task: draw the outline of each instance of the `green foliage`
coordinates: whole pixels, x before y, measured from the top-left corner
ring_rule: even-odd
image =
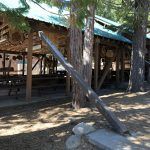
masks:
[[[89,5],[94,5],[96,4],[98,0],[72,0],[68,1],[64,0],[50,0],[52,1],[48,0],[35,0],[37,3],[37,1],[40,2],[44,2],[50,5],[56,6],[58,7],[60,11],[59,10],[60,15],[61,13],[65,8],[65,10],[69,10],[70,11],[72,5],[75,5],[76,8],[75,9],[77,10],[73,11],[73,12],[76,19],[74,20],[77,20],[73,23],[79,28],[83,28],[85,24],[85,19],[89,14],[87,7]],[[69,21],[71,21],[70,18]]]
[[[75,9],[74,14],[76,17],[76,26],[79,28],[83,28],[85,24],[85,18],[86,18],[88,17],[90,13],[88,9],[88,6],[93,5],[97,6],[96,5],[98,1],[96,0],[85,0],[87,1],[83,0],[78,1],[80,0],[72,0],[71,2],[70,0],[70,5],[74,5],[75,3],[76,7],[76,11]]]
[[[120,9],[120,0],[112,4],[112,0],[108,0],[104,1],[98,1],[97,9],[96,13],[98,13],[96,14],[106,18],[116,21],[120,18],[119,17],[116,12],[116,11]]]
[[[27,0],[20,0],[20,2],[22,6],[23,7],[13,9],[6,7],[4,4],[0,3],[0,14],[6,17],[8,22],[9,22],[11,26],[15,28],[23,31],[27,31],[30,30],[29,24],[28,23],[25,18],[22,14],[27,12],[29,8],[29,6],[26,1]]]
[[[114,21],[118,21],[122,23],[125,23],[123,22],[127,19],[125,18],[128,18],[131,12],[131,6],[133,6],[128,3],[124,3],[123,0],[102,0],[104,1],[99,2],[101,1],[98,2],[97,10],[97,14],[104,17]]]
[[[137,0],[106,0],[102,2],[99,1],[97,9],[97,14],[104,17],[118,22],[118,21],[122,24],[119,28],[115,29],[119,31],[117,32],[128,32],[133,31],[133,28],[136,23],[134,21],[135,18],[134,17],[135,13],[137,12],[135,6],[135,1]],[[149,0],[145,0],[142,2],[146,1],[150,8],[150,2]],[[143,12],[141,11],[142,16],[143,16],[145,12]],[[149,15],[149,21],[148,21],[150,24],[150,17]],[[114,27],[109,27],[112,29],[114,29]],[[149,5],[148,3],[149,1]]]

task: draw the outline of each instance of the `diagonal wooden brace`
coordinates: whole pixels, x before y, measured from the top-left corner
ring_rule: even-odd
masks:
[[[125,125],[121,123],[119,119],[116,116],[105,104],[98,96],[94,91],[84,80],[81,76],[73,67],[70,63],[66,61],[64,57],[54,44],[49,40],[47,36],[41,31],[39,31],[39,35],[43,42],[47,44],[48,48],[52,54],[56,57],[67,71],[72,77],[81,87],[83,91],[87,96],[89,99],[95,103],[95,105],[99,111],[103,114],[106,119],[110,124],[115,131],[121,134],[124,134],[129,133],[129,132]]]

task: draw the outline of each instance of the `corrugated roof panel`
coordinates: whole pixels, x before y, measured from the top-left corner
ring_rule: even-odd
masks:
[[[30,8],[28,12],[24,14],[24,16],[30,18],[41,21],[65,27],[68,27],[67,19],[64,18],[67,18],[69,16],[69,12],[67,11],[63,11],[61,15],[59,13],[59,9],[56,7],[51,7],[45,4],[39,4],[43,7],[42,8],[38,5],[34,3],[31,1],[27,0],[28,4],[29,4]],[[110,30],[104,28],[99,24],[95,22],[94,30],[94,34],[99,36],[103,36],[104,37],[121,41],[129,43],[131,43],[131,41],[117,33]],[[10,0],[0,0],[0,2],[4,4],[8,7],[13,8],[17,8],[21,6],[19,2],[19,0],[11,0],[11,3]],[[103,21],[111,22],[115,23],[114,22],[107,19],[103,18],[99,16],[96,16],[104,20]],[[117,26],[117,23],[116,24]]]
[[[109,25],[112,25],[117,27],[121,25],[121,24],[113,21],[100,16],[96,15],[95,14],[95,19],[98,21],[100,21]]]
[[[23,15],[29,18],[33,18],[33,19],[42,21],[53,24],[65,27],[67,27],[67,21],[65,21],[65,17],[63,17],[60,15],[59,14],[59,9],[56,7],[51,7],[45,4],[39,4],[43,7],[42,8],[36,4],[32,2],[28,2],[28,3],[30,6],[30,10],[28,11],[29,12]]]
[[[94,31],[96,35],[98,35],[108,38],[117,40],[129,43],[131,43],[131,41],[118,33],[111,30],[105,28],[101,25],[96,22],[95,23]]]

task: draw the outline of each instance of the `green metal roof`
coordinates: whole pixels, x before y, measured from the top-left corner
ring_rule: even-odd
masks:
[[[113,21],[100,16],[96,15],[95,16],[95,20],[99,21],[107,25],[110,25],[118,27],[121,25],[120,23],[116,22]]]
[[[95,35],[97,35],[105,37],[110,39],[114,39],[119,41],[128,42],[126,43],[131,43],[131,41],[121,35],[116,32],[113,31],[106,28],[103,28],[105,27],[101,25],[96,22],[95,21],[94,30]]]
[[[56,25],[68,28],[69,26],[68,22],[67,21],[68,15],[69,17],[69,12],[67,11],[63,11],[60,15],[59,13],[59,9],[56,7],[51,7],[43,3],[39,5],[43,6],[41,7],[33,2],[29,0],[27,0],[28,5],[29,3],[30,8],[28,12],[24,14],[22,14],[26,17],[37,20],[45,22]],[[131,43],[131,41],[118,33],[111,30],[105,28],[96,22],[95,23],[94,30],[94,34],[100,36],[107,38],[116,40],[124,42]],[[15,8],[22,7],[18,0],[0,0],[0,3],[2,3],[8,7],[11,8]],[[116,25],[116,26],[119,25],[119,24],[104,18],[96,15],[96,18],[100,19],[108,23]]]

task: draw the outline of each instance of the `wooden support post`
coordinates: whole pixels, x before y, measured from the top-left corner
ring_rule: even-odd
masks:
[[[56,64],[55,68],[56,66],[55,70],[56,68],[56,72],[57,74],[57,69],[58,61],[56,58],[56,63],[55,66]]]
[[[147,76],[148,79],[149,84],[150,82],[150,65],[148,65],[148,78]],[[150,50],[148,50],[148,60],[150,63]]]
[[[23,64],[22,69],[22,74],[24,77],[25,73],[25,54],[23,54],[23,62],[22,66]]]
[[[54,74],[54,56],[52,59],[52,74]]]
[[[53,60],[52,71],[54,75],[55,72],[55,58],[53,56]]]
[[[48,62],[49,66],[48,64],[49,68],[49,76],[52,72],[52,56],[49,56]]]
[[[94,66],[94,89],[97,90],[98,82],[98,77],[99,67],[98,69],[99,65],[99,44],[97,41],[95,44],[95,52],[94,61],[95,59]]]
[[[9,77],[11,65],[11,60],[9,60],[8,70],[7,74]]]
[[[26,89],[26,99],[27,101],[31,101],[32,89],[32,56],[33,42],[33,34],[30,32],[28,35],[28,46],[27,61],[27,74]]]
[[[104,68],[104,71],[101,78],[99,82],[98,89],[100,89],[109,71],[111,66],[112,66],[112,60],[111,60],[107,62],[106,63],[106,64]]]
[[[6,53],[4,51],[3,56],[3,71],[4,69],[3,73],[4,77],[6,74],[5,68],[6,66]]]
[[[42,74],[43,70],[42,72],[43,60],[43,55],[41,60],[40,67],[40,72],[41,76]]]
[[[124,49],[122,49],[121,54],[121,82],[124,82],[124,76],[125,66],[124,59],[125,53]]]
[[[46,68],[46,55],[44,55],[44,62],[43,73],[45,76]]]
[[[116,78],[117,86],[119,84],[120,80],[120,50],[118,49],[116,57]]]
[[[99,52],[98,65],[99,73],[99,77],[101,74],[101,48],[100,46]]]

